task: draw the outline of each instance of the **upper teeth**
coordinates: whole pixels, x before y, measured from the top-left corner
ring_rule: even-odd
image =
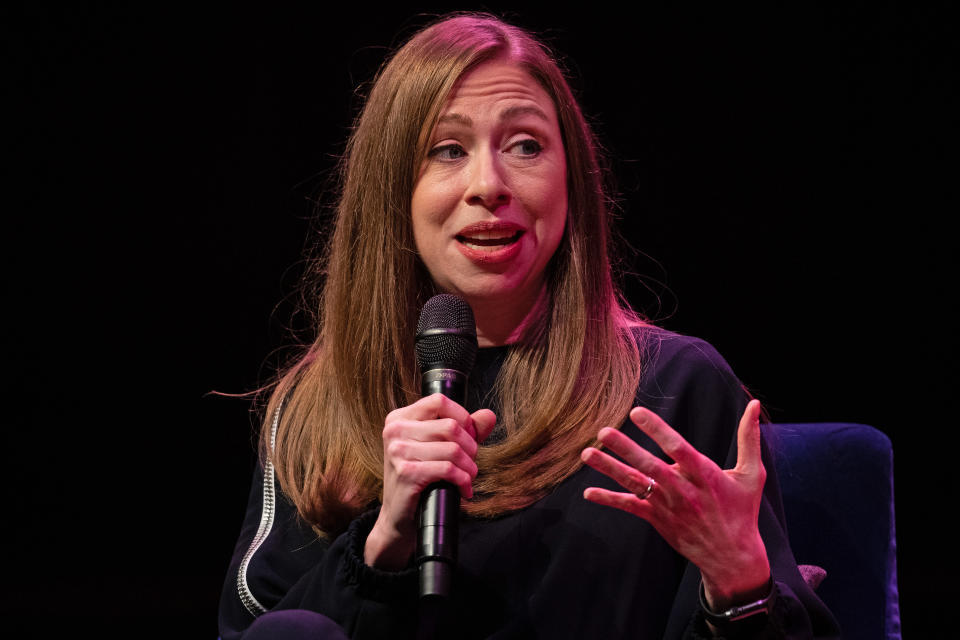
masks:
[[[501,230],[490,230],[488,231],[484,231],[472,232],[465,237],[472,240],[479,240],[504,239],[512,237],[515,233],[515,231]]]

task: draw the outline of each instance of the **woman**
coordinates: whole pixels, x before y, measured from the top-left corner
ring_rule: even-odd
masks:
[[[323,264],[317,339],[272,389],[262,441],[263,473],[255,479],[247,515],[224,588],[220,621],[223,639],[284,634],[333,621],[351,638],[412,637],[418,633],[415,513],[420,494],[431,482],[450,481],[463,495],[459,560],[446,638],[604,637],[824,637],[836,634],[832,618],[798,574],[779,520],[777,485],[765,481],[758,403],[749,401],[729,367],[709,345],[643,324],[621,301],[613,285],[607,252],[608,210],[594,139],[554,59],[531,35],[488,16],[456,14],[417,33],[381,70],[348,144],[335,227]],[[480,348],[466,408],[439,395],[421,398],[413,347],[417,315],[428,298],[441,291],[461,295],[474,311]],[[740,622],[722,611],[755,602]]]

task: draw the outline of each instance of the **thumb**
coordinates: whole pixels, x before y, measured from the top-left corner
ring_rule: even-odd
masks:
[[[482,443],[490,434],[494,428],[497,420],[496,415],[490,409],[481,409],[471,414],[476,434],[477,442]]]
[[[754,399],[749,402],[740,421],[738,429],[738,441],[737,470],[747,475],[757,475],[764,472],[763,464],[761,458],[761,435],[759,421],[761,406],[760,402]]]

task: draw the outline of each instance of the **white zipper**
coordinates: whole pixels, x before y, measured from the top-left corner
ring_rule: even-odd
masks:
[[[258,601],[252,593],[247,582],[247,569],[252,558],[271,531],[275,513],[275,498],[274,467],[268,456],[264,470],[263,500],[261,518],[258,530],[241,562],[238,572],[237,583],[239,596],[246,609],[255,617],[264,613],[268,610]],[[282,400],[276,409],[271,428],[270,447],[271,456],[274,449],[277,430],[283,404]]]

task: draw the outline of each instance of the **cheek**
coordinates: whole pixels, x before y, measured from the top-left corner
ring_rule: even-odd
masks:
[[[442,183],[422,179],[415,187],[411,201],[411,214],[414,240],[416,249],[429,268],[436,253],[442,251],[446,234],[444,227],[454,209],[456,198],[447,184],[446,189]]]
[[[550,251],[551,257],[561,243],[567,221],[567,198],[563,197],[560,202],[556,204],[554,209],[551,214],[551,218],[549,222],[548,234],[550,247]]]
[[[411,208],[415,231],[419,227],[423,228],[442,225],[452,213],[458,199],[451,181],[439,181],[422,179],[417,185],[412,195]]]
[[[541,229],[541,236],[552,254],[561,241],[567,221],[567,213],[568,205],[566,180],[562,178],[545,182],[540,197],[540,218],[538,222]]]

